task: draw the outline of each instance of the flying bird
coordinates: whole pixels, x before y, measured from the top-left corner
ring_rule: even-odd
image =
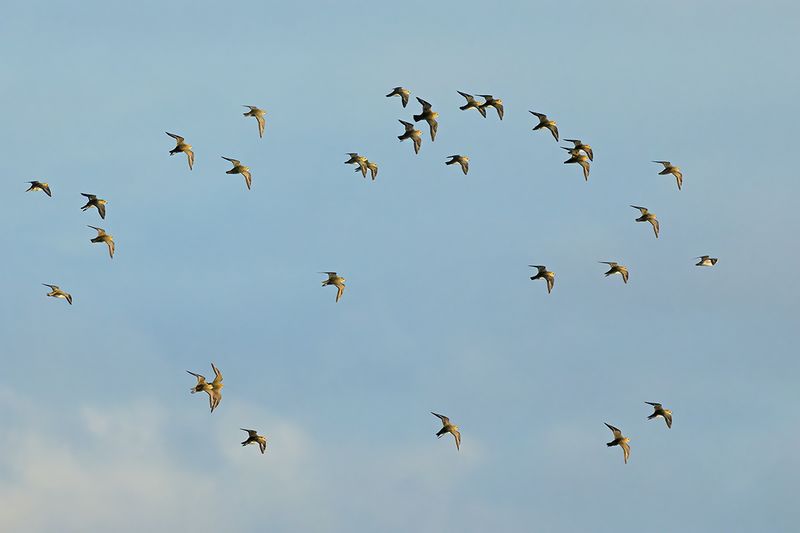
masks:
[[[713,258],[707,255],[703,255],[705,256],[700,256],[695,258],[701,260],[694,266],[708,266],[708,267],[712,266],[716,264],[718,260],[718,258]]]
[[[223,378],[221,373],[217,367],[212,362],[211,365],[215,375],[214,380],[210,383],[207,382],[205,377],[199,374],[187,370],[187,372],[197,378],[197,384],[189,390],[193,394],[197,392],[206,392],[209,397],[209,402],[211,414],[219,404],[222,398],[221,391],[224,385],[222,384]]]
[[[593,152],[591,146],[582,142],[581,140],[577,139],[565,139],[566,142],[572,142],[574,145],[574,149],[582,151],[588,156],[589,160],[593,161]]]
[[[630,448],[629,444],[630,440],[629,438],[623,436],[621,431],[617,428],[607,423],[604,424],[613,432],[614,438],[611,442],[607,443],[608,447],[619,445],[623,449],[624,457],[624,463],[627,464],[627,461],[630,455]]]
[[[610,269],[605,273],[606,278],[607,277],[613,274],[618,273],[622,276],[623,281],[627,284],[629,275],[627,268],[615,262],[605,262],[601,261],[600,263],[609,265]]]
[[[336,272],[320,272],[328,275],[328,279],[322,281],[322,286],[324,287],[329,285],[333,285],[338,289],[335,302],[336,300],[337,304],[341,297],[346,286],[345,283],[346,279],[342,277],[338,276]]]
[[[414,144],[414,148],[415,154],[418,154],[422,143],[422,131],[415,129],[414,125],[408,122],[402,120],[398,120],[405,126],[405,132],[397,138],[401,141],[408,139],[412,139]]]
[[[225,160],[230,162],[234,165],[230,170],[226,171],[226,174],[241,174],[245,179],[246,185],[248,190],[250,190],[252,180],[250,171],[249,167],[242,165],[240,161],[235,159],[229,158],[224,156],[220,156]]]
[[[47,196],[52,197],[52,194],[48,183],[34,180],[35,181],[29,181],[30,187],[25,192],[36,191],[40,191],[44,192]]]
[[[575,148],[571,148],[561,147],[569,152],[571,157],[567,160],[562,163],[567,164],[571,164],[575,163],[580,165],[582,167],[584,178],[588,183],[588,178],[590,171],[590,160],[587,155],[585,155],[579,149]]]
[[[653,419],[660,416],[665,419],[666,424],[669,429],[672,425],[672,414],[671,410],[663,408],[662,404],[653,402],[644,402],[654,407],[654,412],[647,418],[648,420]]]
[[[262,454],[264,454],[266,450],[267,440],[265,436],[259,435],[256,430],[240,428],[242,431],[246,431],[248,434],[248,438],[242,442],[242,446],[246,446],[250,444],[258,444],[259,447]]]
[[[367,158],[356,153],[347,153],[350,157],[344,164],[356,164],[358,168],[355,170],[362,172],[363,177],[366,177],[368,168],[366,164]]]
[[[364,164],[366,169],[370,171],[371,178],[374,182],[378,172],[378,167],[377,163],[372,162],[365,158]],[[365,178],[367,173],[362,172]],[[355,169],[358,171],[359,169]]]
[[[536,275],[530,277],[531,280],[543,279],[546,280],[547,286],[547,291],[549,295],[554,285],[554,280],[555,276],[554,272],[547,270],[546,266],[540,265],[529,265],[529,267],[537,268],[538,271]]]
[[[634,220],[638,222],[648,222],[652,225],[656,238],[658,238],[659,232],[659,223],[654,213],[649,212],[647,208],[638,206],[631,205],[631,207],[638,209],[641,213],[641,216]]]
[[[459,107],[460,110],[476,109],[484,117],[486,117],[486,111],[476,99],[470,94],[459,91],[456,91],[467,100],[466,101],[465,105]]]
[[[92,207],[95,207],[101,217],[101,219],[105,219],[106,211],[106,207],[107,201],[99,198],[95,195],[86,193],[81,193],[81,195],[87,198],[87,202],[80,210],[85,211]]]
[[[52,290],[45,296],[64,299],[72,306],[73,300],[71,294],[68,293],[62,290],[56,285],[46,284],[42,284],[48,287]]]
[[[186,143],[184,137],[174,134],[168,132],[164,132],[169,136],[176,140],[176,146],[169,153],[171,156],[181,152],[186,153],[190,170],[192,170],[193,165],[194,161],[194,154],[192,150],[192,146],[190,144]]]
[[[395,87],[390,93],[385,96],[387,97],[400,96],[401,98],[402,106],[405,108],[407,105],[411,91],[402,87]]]
[[[544,114],[532,111],[528,111],[532,114],[538,117],[539,123],[532,129],[535,131],[543,128],[547,128],[552,134],[555,140],[558,141],[559,137],[558,129],[555,121],[551,120]]]
[[[460,155],[451,155],[449,160],[444,163],[447,165],[459,164],[464,174],[467,175],[469,168],[469,157]]]
[[[491,95],[477,95],[481,97],[486,101],[480,104],[480,109],[484,110],[488,107],[494,107],[501,121],[503,119],[504,109],[502,99],[496,99]]]
[[[677,183],[678,189],[681,190],[682,184],[682,173],[679,167],[673,165],[668,161],[653,161],[654,163],[658,163],[664,165],[664,169],[659,172],[659,175],[664,175],[671,174],[675,176]]]
[[[104,243],[107,245],[110,257],[113,259],[115,248],[114,240],[112,235],[106,233],[105,229],[89,225],[87,226],[97,231],[97,236],[89,240],[94,243]]]
[[[439,438],[448,433],[452,434],[455,440],[455,443],[457,447],[457,450],[460,450],[461,436],[458,426],[455,425],[450,422],[449,418],[443,415],[432,412],[430,412],[441,420],[443,427],[435,435]]]
[[[432,107],[430,103],[418,97],[417,98],[418,102],[422,105],[423,109],[421,113],[413,116],[415,122],[419,122],[420,120],[424,120],[428,123],[430,130],[430,134],[432,142],[434,141],[438,128],[438,123],[436,119],[439,115],[437,112],[432,111]]]
[[[249,111],[243,114],[243,116],[248,117],[255,117],[258,123],[259,135],[262,139],[265,127],[265,119],[266,111],[255,106],[249,105],[244,105],[242,106],[250,109]]]

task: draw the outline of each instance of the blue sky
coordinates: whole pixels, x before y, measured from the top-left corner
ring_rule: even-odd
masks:
[[[755,2],[385,3],[339,1],[303,5],[201,2],[14,2],[0,21],[2,104],[3,271],[0,466],[0,529],[11,531],[269,530],[281,532],[520,531],[792,531],[797,529],[797,374],[797,221],[793,211],[800,188],[793,165],[798,107],[796,4],[788,2]],[[419,105],[383,97],[398,84],[432,103],[441,120],[435,144],[426,133],[420,154],[395,138]],[[547,132],[534,132],[532,109],[557,119],[562,136],[589,141],[596,155],[588,185]],[[222,368],[226,386],[219,410],[209,416],[205,397],[190,396],[187,369],[211,376],[210,360]],[[460,111],[459,91],[494,94],[505,102],[505,120]],[[462,451],[433,435],[440,427],[431,410],[449,415],[463,430]],[[167,152],[175,145],[163,131],[179,132],[196,148],[195,170]],[[374,184],[342,163],[355,150],[381,165]],[[256,427],[270,439],[267,455],[241,448],[242,427]],[[618,426],[631,438],[631,462],[624,466],[603,421]],[[322,270],[337,270],[349,280],[342,302],[334,303],[335,288],[320,288]],[[547,265],[557,276],[553,294],[529,279],[531,263]],[[80,212],[83,191],[108,199],[108,218]],[[674,428],[649,420],[647,401],[661,401],[674,412]],[[117,255],[111,260],[86,224],[104,226],[117,240]],[[662,223],[658,241],[629,205],[648,205]],[[652,162],[668,158],[684,170],[683,192]],[[263,140],[241,104],[256,104],[269,112]],[[630,283],[603,277],[605,260],[618,260],[631,270]],[[254,174],[249,191],[220,156],[239,158]],[[42,282],[57,284],[74,295],[75,305],[47,298]],[[27,179],[49,181],[54,198],[24,192]],[[443,162],[455,152],[471,156],[469,176]],[[695,268],[693,257],[708,253],[721,258],[714,269]]]

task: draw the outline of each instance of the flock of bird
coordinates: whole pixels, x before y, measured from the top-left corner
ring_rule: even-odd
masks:
[[[412,140],[415,154],[419,154],[424,134],[414,126],[416,122],[424,121],[428,124],[431,143],[436,139],[439,113],[434,111],[432,104],[421,98],[416,97],[422,108],[421,113],[413,115],[413,122],[400,120],[405,132],[398,136],[399,141]],[[211,362],[214,379],[209,383],[203,375],[186,370],[197,380],[190,393],[207,393],[211,414],[217,409],[222,399],[223,378],[220,370]],[[595,159],[592,147],[579,139],[566,139],[573,147],[561,147],[571,155],[563,164],[577,164],[582,167],[584,179],[588,181],[591,163]],[[487,108],[494,108],[500,120],[504,117],[503,101],[490,95],[477,95],[484,100],[480,103],[472,94],[457,91],[467,102],[458,108],[463,111],[474,109],[483,117],[487,118]],[[378,164],[355,152],[351,152],[345,164],[356,165],[355,172],[361,172],[364,178],[369,174],[374,182],[378,174]],[[175,147],[169,151],[169,155],[186,154],[190,171],[194,165],[194,152],[183,136],[165,132],[176,141]],[[448,433],[453,436],[456,447],[460,451],[461,434],[457,425],[453,424],[447,416],[432,412],[442,422],[442,427],[435,435],[440,438]],[[549,118],[546,114],[530,111],[539,121],[532,130],[548,130],[555,140],[559,142],[559,132],[556,121]],[[322,283],[323,287],[331,285],[337,288],[335,301],[339,302],[344,293],[346,279],[334,271],[319,272],[328,276]],[[621,430],[607,423],[615,438],[607,446],[621,446],[625,464],[630,456],[630,439],[624,436]],[[93,194],[81,193],[87,200],[81,208],[82,212],[95,207],[101,219],[105,219],[107,201]],[[233,165],[225,174],[239,174],[244,177],[247,190],[251,189],[252,177],[249,168],[236,159],[221,156]],[[109,255],[113,260],[115,249],[114,237],[102,228],[88,225],[98,233],[89,242],[107,244]],[[548,294],[553,290],[556,274],[543,265],[528,265],[538,270],[531,280],[545,279]],[[264,136],[266,111],[248,104],[245,116],[257,119],[259,138]],[[631,205],[641,213],[636,222],[650,222],[657,239],[660,228],[656,215],[644,207]],[[267,438],[252,429],[240,428],[249,435],[242,445],[257,444],[262,454],[266,452]],[[668,161],[653,161],[664,166],[659,175],[674,175],[679,191],[682,187],[683,177],[681,170]],[[672,412],[656,402],[645,402],[653,407],[654,411],[647,419],[663,417],[668,428],[672,428]],[[600,261],[610,267],[604,276],[619,274],[626,285],[629,278],[628,267],[613,261]],[[469,157],[461,154],[447,156],[446,165],[459,165],[464,175],[469,173]],[[65,300],[72,306],[73,296],[55,284],[43,284],[51,289],[46,296]],[[39,191],[51,198],[52,192],[48,183],[39,181],[30,181],[26,192]],[[400,96],[403,109],[407,106],[411,91],[403,87],[395,87],[386,97]],[[696,266],[709,267],[716,265],[718,259],[708,255],[698,256]]]

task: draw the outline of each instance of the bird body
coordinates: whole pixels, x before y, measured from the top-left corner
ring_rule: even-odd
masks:
[[[450,159],[444,163],[447,165],[460,164],[463,174],[467,175],[469,168],[469,157],[461,155],[452,155],[447,157]]]
[[[630,455],[630,448],[629,444],[630,440],[629,438],[623,436],[622,432],[617,428],[607,423],[604,424],[613,432],[614,438],[611,442],[607,443],[608,447],[616,446],[620,446],[623,450],[624,458],[624,463],[627,464],[627,461]]]
[[[605,273],[606,278],[607,277],[618,272],[621,276],[626,285],[628,280],[629,274],[627,268],[615,262],[599,262],[601,263],[609,265],[610,269]]]
[[[452,434],[454,438],[457,450],[460,450],[461,437],[460,432],[458,426],[451,423],[448,417],[437,413],[431,412],[432,414],[440,419],[442,423],[442,428],[435,434],[439,438],[448,433]]]
[[[53,197],[48,183],[34,180],[35,181],[29,181],[30,187],[25,192],[36,191],[41,191],[45,193],[49,197]]]
[[[240,428],[243,432],[244,431],[248,433],[248,438],[240,444],[243,446],[246,446],[250,444],[258,444],[261,454],[264,454],[266,450],[267,440],[265,436],[259,435],[256,430]]]
[[[169,153],[171,156],[180,153],[185,153],[187,156],[188,163],[190,170],[192,170],[194,161],[194,154],[192,150],[192,146],[190,144],[186,143],[184,137],[176,134],[165,132],[169,136],[176,140],[176,146]]]
[[[101,219],[105,219],[106,211],[106,207],[107,201],[103,199],[99,198],[95,195],[86,193],[82,193],[80,194],[88,199],[85,205],[81,207],[81,211],[85,211],[92,207],[96,208],[98,212],[101,217]]]
[[[385,96],[387,97],[400,96],[401,98],[402,106],[405,108],[407,105],[411,91],[402,87],[398,86],[393,89],[390,93]]]
[[[115,248],[114,240],[112,235],[106,233],[104,229],[97,227],[89,225],[88,227],[97,230],[97,236],[89,240],[94,243],[104,243],[107,245],[110,257],[113,259]]]
[[[243,113],[243,116],[248,117],[255,117],[257,121],[258,125],[259,133],[259,137],[263,139],[264,128],[265,130],[265,117],[266,111],[255,106],[249,105],[243,105],[243,107],[249,108],[249,112]]]
[[[668,409],[664,409],[660,403],[652,402],[644,402],[654,407],[654,412],[646,419],[650,420],[660,416],[664,419],[668,428],[671,428],[672,424],[672,411]]]
[[[649,212],[647,208],[638,206],[631,205],[631,207],[638,209],[641,213],[641,216],[634,220],[638,222],[648,222],[652,225],[656,238],[658,238],[660,227],[659,223],[654,213]]]
[[[240,161],[238,160],[222,156],[223,159],[231,162],[233,166],[230,170],[226,171],[226,174],[240,174],[245,178],[246,186],[249,191],[251,187],[252,179],[249,167],[242,165]]]
[[[554,285],[554,280],[555,276],[554,272],[547,270],[546,266],[540,265],[529,265],[529,267],[537,268],[538,271],[536,275],[530,277],[531,280],[543,279],[546,280],[547,286],[547,291],[549,295]]]
[[[337,304],[341,297],[346,286],[345,283],[346,279],[340,276],[335,272],[320,272],[328,275],[328,279],[322,281],[322,286],[324,287],[330,285],[337,287],[337,293],[335,302],[336,300]]]
[[[48,287],[52,290],[45,296],[64,299],[72,306],[73,300],[71,294],[68,293],[62,290],[56,285],[46,284],[42,284]]]
[[[659,172],[659,175],[665,175],[672,174],[676,179],[677,185],[679,190],[681,190],[682,184],[682,173],[679,167],[673,165],[668,161],[653,161],[654,163],[658,163],[664,165],[664,169]]]

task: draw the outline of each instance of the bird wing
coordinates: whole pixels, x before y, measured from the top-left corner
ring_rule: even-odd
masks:
[[[672,414],[670,413],[664,413],[664,417],[667,425],[671,430],[672,422]]]
[[[437,417],[442,421],[443,425],[446,425],[450,423],[449,418],[443,415],[435,413],[436,412],[432,412],[430,413]]]
[[[418,101],[423,107],[423,111],[431,110],[432,106],[429,102],[428,102],[418,97],[416,98]]]
[[[655,234],[656,238],[658,238],[659,231],[660,227],[658,220],[655,218],[651,218],[649,221],[653,227]]]
[[[615,438],[620,438],[622,435],[621,431],[617,428],[607,423],[604,424],[613,432]]]
[[[459,431],[454,429],[453,431],[452,429],[452,433],[454,437],[456,446],[457,446],[457,450],[460,450],[461,439],[461,435]]]
[[[244,176],[248,190],[252,189],[251,188],[251,184],[252,180],[250,171],[248,170],[242,170],[241,173]]]
[[[630,205],[630,207],[640,210],[641,214],[644,215],[648,213],[648,209],[647,208],[633,205]]]
[[[343,283],[339,283],[334,285],[338,288],[336,298],[336,300],[334,301],[338,302],[342,296],[345,288],[345,286]]]
[[[528,111],[532,114],[536,116],[541,120],[539,121],[546,120],[547,116],[544,114],[532,111]]]
[[[629,444],[625,442],[621,442],[620,445],[622,447],[624,455],[624,461],[627,465],[627,461],[630,455],[630,448]]]
[[[230,162],[235,166],[236,166],[240,165],[240,161],[235,159],[229,158],[224,156],[220,156],[224,159]]]
[[[262,137],[264,132],[265,126],[265,120],[263,116],[259,114],[260,115],[256,115],[257,123],[258,121],[259,132],[259,136]]]
[[[165,133],[173,138],[179,143],[185,142],[184,141],[184,137],[169,132],[165,132]]]
[[[57,290],[60,288],[56,285],[47,284],[43,283],[44,286],[48,286],[49,287],[53,290]]]
[[[93,194],[83,193],[80,194],[90,200],[97,198],[97,196]]]
[[[469,162],[462,158],[458,161],[465,175],[468,173],[469,167]]]
[[[212,385],[218,385],[223,381],[223,377],[222,374],[219,369],[215,366],[213,362],[211,364],[213,370],[215,374],[215,377],[212,383]]]
[[[106,234],[105,233],[104,229],[90,225],[88,225],[86,226],[96,230],[97,232],[97,236],[101,236]]]
[[[106,209],[104,204],[97,204],[96,206],[101,217],[101,219],[105,219],[106,213]]]
[[[654,402],[647,402],[647,401],[643,403],[645,403],[650,405],[656,408],[656,409],[660,409],[662,406],[662,404]]]

